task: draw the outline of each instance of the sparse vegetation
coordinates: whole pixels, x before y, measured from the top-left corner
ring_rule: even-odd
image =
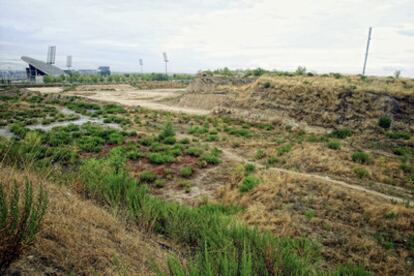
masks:
[[[357,151],[352,154],[352,161],[363,164],[368,163],[370,161],[370,157],[367,152],[361,151]]]
[[[245,177],[240,184],[239,188],[239,192],[244,193],[248,192],[254,188],[260,183],[260,179],[252,175],[249,175]]]
[[[388,116],[383,116],[379,118],[378,124],[379,126],[384,129],[389,129],[391,126],[392,121],[390,117]]]
[[[328,148],[335,150],[339,150],[341,147],[341,145],[339,141],[336,141],[332,140],[328,142]]]
[[[31,183],[26,180],[25,185],[25,190],[21,192],[15,183],[11,191],[5,191],[2,184],[0,184],[0,273],[3,274],[14,260],[19,258],[23,251],[28,246],[32,244],[35,239],[36,235],[40,229],[47,206],[47,194],[41,189],[36,199],[33,195],[33,189]]]
[[[331,134],[331,136],[341,139],[345,139],[345,138],[353,136],[352,135],[352,131],[350,129],[344,128],[334,130]]]
[[[146,238],[168,244],[165,255],[173,256],[168,263],[163,258],[156,272],[183,275],[221,275],[234,274],[259,275],[280,274],[365,275],[365,268],[346,264],[364,264],[373,275],[386,271],[402,276],[410,271],[409,263],[411,230],[407,227],[411,222],[412,213],[410,203],[400,204],[398,200],[389,205],[386,196],[411,199],[414,181],[413,152],[411,146],[412,133],[405,116],[407,106],[401,106],[401,114],[390,117],[372,105],[372,113],[357,108],[354,115],[347,112],[362,99],[358,98],[365,90],[406,96],[412,81],[404,79],[381,83],[373,76],[360,81],[358,77],[333,73],[322,76],[312,73],[275,72],[259,70],[248,74],[261,77],[239,83],[236,73],[232,85],[222,84],[220,101],[226,97],[226,91],[243,91],[243,97],[223,104],[223,110],[214,115],[193,115],[106,104],[70,96],[70,88],[62,95],[21,95],[0,97],[0,125],[15,134],[10,138],[0,140],[0,155],[3,165],[35,174],[58,183],[53,192],[71,202],[76,198],[111,214],[113,226],[126,226],[125,231],[139,237],[141,232],[147,232]],[[298,121],[298,125],[274,118],[269,122],[254,110],[271,109],[282,103],[273,96],[287,99],[285,93],[296,96],[290,102],[303,100],[303,91],[312,102],[314,89],[327,107],[323,114],[307,106],[297,114],[287,109],[286,115]],[[125,254],[108,252],[113,261],[98,255],[107,265],[106,270],[94,265],[95,273],[136,274],[129,259],[147,255],[139,250],[125,259],[130,250],[121,249]],[[80,115],[61,113],[62,105],[101,123],[117,123],[116,129],[92,123],[81,125],[66,125],[66,121]],[[64,273],[89,274],[74,264],[50,269]],[[31,124],[65,122],[64,126],[34,130]],[[36,261],[43,257],[40,268],[59,263],[36,253],[30,253]],[[43,244],[34,250],[42,250],[50,235],[59,240],[59,236],[49,230],[40,232]],[[105,238],[113,238],[117,247],[121,233],[96,225],[109,233]],[[365,194],[337,184],[336,180],[366,189]],[[74,246],[65,242],[66,247],[54,246],[53,252],[65,252]],[[251,116],[247,122],[239,113],[241,103]],[[93,229],[88,223],[87,212],[83,210],[81,221]],[[198,93],[188,93],[182,96],[183,103],[192,97]],[[364,253],[354,250],[359,244],[364,244]],[[127,240],[133,249],[136,240]],[[326,135],[326,129],[337,129]],[[168,97],[168,105],[176,104]],[[78,86],[79,91],[91,89]],[[62,195],[55,192],[62,188]],[[89,259],[84,262],[92,267]]]

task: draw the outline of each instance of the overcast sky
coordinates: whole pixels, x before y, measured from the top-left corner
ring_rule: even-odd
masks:
[[[259,0],[117,0],[0,0],[0,64],[2,68],[9,66],[23,55],[45,60],[48,45],[57,45],[56,64],[64,68],[66,55],[73,55],[74,69],[94,69],[101,65],[109,65],[113,71],[139,71],[138,59],[143,58],[145,71],[163,71],[162,52],[167,52],[170,60],[169,67],[172,72],[196,72],[201,69],[262,67],[268,69],[293,70],[299,65],[306,66],[309,71],[326,72],[361,73],[369,25],[374,28],[367,72],[374,75],[390,75],[396,70],[402,70],[402,75],[414,77],[414,0],[408,0]]]

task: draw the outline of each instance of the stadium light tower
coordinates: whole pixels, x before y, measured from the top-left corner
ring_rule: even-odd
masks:
[[[55,64],[56,48],[56,46],[50,46],[48,47],[47,58],[47,62],[45,63],[51,64]]]
[[[365,76],[366,70],[366,68],[368,57],[370,44],[372,31],[372,27],[369,27],[368,37],[367,42],[365,55],[363,68],[362,75]]]
[[[141,68],[141,74],[143,74],[143,60],[141,57],[139,60],[140,70]]]
[[[70,54],[68,57],[67,55],[66,62],[66,66],[68,69],[69,71],[71,66],[72,68],[72,57]]]
[[[169,61],[167,57],[167,56],[166,52],[163,52],[163,56],[165,64],[165,73],[168,79],[168,75],[167,64]]]

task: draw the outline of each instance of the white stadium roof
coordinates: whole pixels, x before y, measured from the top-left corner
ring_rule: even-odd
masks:
[[[42,61],[38,60],[25,56],[24,56],[20,58],[30,65],[31,65],[37,69],[38,70],[46,74],[46,75],[55,76],[65,75],[64,71],[59,68],[58,67],[51,64],[48,64]]]

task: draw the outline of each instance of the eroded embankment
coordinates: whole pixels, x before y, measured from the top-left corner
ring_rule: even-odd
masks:
[[[375,79],[366,81],[358,80],[354,77],[346,77],[339,79],[318,76],[310,77],[299,76],[291,77],[274,77],[264,76],[257,79],[253,78],[239,79],[235,78],[213,77],[204,75],[195,80],[187,89],[188,93],[176,102],[179,105],[196,108],[213,108],[215,113],[220,113],[255,121],[287,121],[293,124],[300,123],[326,128],[335,128],[339,126],[344,126],[359,129],[376,126],[379,118],[385,115],[390,116],[395,123],[393,128],[400,129],[410,128],[414,132],[414,82],[409,80],[396,80],[389,82],[384,79]]]

